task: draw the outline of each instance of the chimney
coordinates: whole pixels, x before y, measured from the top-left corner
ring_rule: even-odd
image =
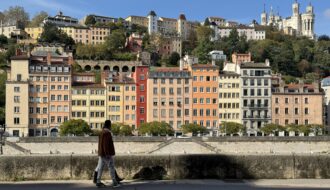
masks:
[[[266,59],[265,62],[266,66],[270,66],[270,62],[269,59]]]
[[[50,65],[51,63],[51,52],[47,52],[47,64]]]

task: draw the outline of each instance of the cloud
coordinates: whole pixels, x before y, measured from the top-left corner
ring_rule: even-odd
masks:
[[[328,19],[330,19],[330,7],[328,10],[327,8],[324,12],[324,16]]]

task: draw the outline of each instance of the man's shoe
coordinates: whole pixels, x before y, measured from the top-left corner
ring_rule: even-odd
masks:
[[[116,181],[119,182],[123,181],[125,179],[123,178],[118,177],[117,179],[116,177]]]
[[[97,178],[98,172],[94,171],[93,179],[93,183],[96,184],[97,182]]]
[[[99,183],[96,183],[96,187],[106,187],[106,185],[101,182],[97,182]]]
[[[113,183],[113,188],[120,187],[120,184],[118,182],[114,182],[116,183]]]

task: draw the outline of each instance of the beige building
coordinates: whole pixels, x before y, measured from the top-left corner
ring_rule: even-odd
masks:
[[[292,84],[286,85],[282,82],[279,87],[273,88],[272,99],[272,123],[279,124],[285,126],[291,124],[303,125],[314,124],[323,124],[323,115],[324,117],[323,108],[323,99],[324,95],[323,91],[320,91],[317,83],[311,84]]]
[[[232,54],[232,62],[236,64],[242,64],[240,63],[250,62],[252,61],[251,54],[250,52],[245,54],[240,53],[236,53],[236,52]]]
[[[48,53],[47,57],[43,55],[19,56],[12,57],[12,62],[11,69],[8,73],[8,90],[6,90],[6,97],[14,97],[14,100],[8,99],[6,103],[6,120],[10,135],[17,136],[53,136],[57,135],[59,126],[64,122],[70,118],[71,76],[71,67],[69,63],[72,59],[68,57],[61,57],[54,53]],[[20,85],[15,87],[17,81]],[[18,115],[13,115],[12,111],[17,114]],[[10,89],[14,87],[14,92]]]
[[[15,136],[28,136],[29,118],[28,112],[29,112],[28,108],[29,96],[29,57],[25,56],[15,56],[11,58],[11,68],[7,71],[6,92],[6,119],[7,131],[10,135]]]
[[[147,80],[148,88],[148,92],[147,99],[150,101],[147,105],[147,122],[157,121],[161,122],[163,121],[170,124],[174,129],[180,131],[181,125],[185,124],[192,123],[192,94],[191,90],[192,88],[191,72],[185,69],[173,68],[154,68],[149,71],[148,82]]]
[[[110,34],[110,28],[106,27],[92,27],[64,26],[58,27],[63,31],[69,36],[73,38],[73,39],[76,43],[91,44],[101,44],[105,42],[107,36],[108,37]]]
[[[219,80],[219,122],[220,126],[224,127],[222,122],[230,122],[241,123],[240,110],[241,112],[240,103],[240,75],[234,72],[228,71],[224,71],[220,73]]]
[[[24,31],[18,27],[16,26],[18,25],[3,25],[1,21],[0,28],[0,35],[3,35],[7,37],[8,38],[19,38],[23,35]]]

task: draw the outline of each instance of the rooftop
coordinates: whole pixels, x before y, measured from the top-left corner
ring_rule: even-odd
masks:
[[[270,66],[268,66],[264,63],[260,63],[248,62],[244,62],[246,63],[241,63],[241,68],[269,68],[270,70]]]

